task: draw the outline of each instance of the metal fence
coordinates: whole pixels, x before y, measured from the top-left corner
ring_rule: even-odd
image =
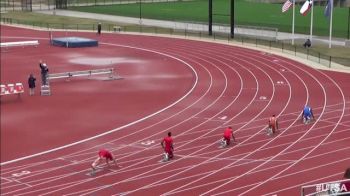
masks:
[[[0,0],[1,6],[1,11],[22,11],[45,10],[50,10],[54,9],[71,7],[76,6],[88,6],[107,5],[130,4],[139,2],[139,0]],[[150,3],[163,2],[182,1],[180,0],[142,0],[142,3]]]
[[[164,28],[144,26],[140,25],[130,26],[117,26],[111,23],[112,24],[102,24],[102,32],[113,32],[111,33],[126,32],[150,33],[154,34],[173,35],[188,37],[211,39],[230,43],[235,41],[243,45],[247,45],[270,50],[276,50],[319,63],[330,68],[335,65],[339,64],[350,67],[350,57],[345,58],[326,55],[308,48],[301,47],[301,44],[295,45],[285,42],[260,38],[254,38],[243,35],[238,35],[232,40],[230,33],[220,32],[213,32],[213,36],[209,36],[207,31],[196,31],[192,29],[184,29]],[[61,30],[66,32],[73,31],[97,31],[97,24],[74,24],[54,23],[34,22],[22,21],[9,18],[1,18],[1,23],[8,24],[17,24],[46,29],[49,30]]]

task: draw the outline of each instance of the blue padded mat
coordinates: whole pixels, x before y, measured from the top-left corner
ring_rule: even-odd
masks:
[[[77,47],[89,47],[98,46],[98,41],[96,40],[86,38],[76,37],[59,37],[61,38],[56,38],[52,39],[52,45],[57,46],[72,48]]]

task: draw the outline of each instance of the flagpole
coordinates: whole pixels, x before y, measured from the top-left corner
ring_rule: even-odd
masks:
[[[312,5],[311,11],[311,15],[310,30],[310,39],[309,37],[310,41],[312,41],[313,33],[313,16],[314,4],[314,0],[310,1],[312,2],[311,7]]]
[[[332,3],[330,6],[331,6],[330,21],[330,25],[329,40],[329,48],[331,48],[332,34],[332,25],[333,11],[333,0]]]
[[[293,0],[293,12],[292,27],[292,45],[294,45],[294,37],[295,23],[295,0]]]

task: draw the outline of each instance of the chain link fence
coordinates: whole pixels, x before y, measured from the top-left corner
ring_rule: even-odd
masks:
[[[102,25],[102,31],[105,32],[115,33],[122,32],[129,32],[148,33],[160,35],[175,35],[189,37],[211,39],[230,43],[234,41],[243,45],[247,45],[270,50],[277,50],[281,52],[290,54],[299,57],[310,60],[330,68],[339,64],[350,67],[350,57],[339,57],[326,55],[319,52],[316,52],[311,49],[302,47],[301,44],[292,45],[288,43],[281,41],[249,37],[243,35],[238,35],[232,40],[230,33],[220,32],[214,32],[212,36],[209,36],[207,31],[204,28],[203,30],[184,27],[183,29],[153,27],[140,25],[126,26],[117,26],[111,23],[106,25],[106,23]],[[23,25],[55,31],[56,30],[68,32],[71,31],[90,31],[97,32],[97,24],[72,24],[56,23],[32,22],[16,20],[9,18],[1,18],[1,23],[8,24]]]

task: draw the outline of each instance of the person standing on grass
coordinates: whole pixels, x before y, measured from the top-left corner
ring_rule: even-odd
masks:
[[[173,152],[174,150],[173,144],[173,140],[171,136],[172,136],[171,132],[168,132],[168,136],[163,139],[161,143],[162,148],[164,149],[165,155],[165,159],[166,161],[172,159],[174,156]]]
[[[29,78],[28,79],[29,91],[29,95],[32,96],[34,95],[35,91],[35,84],[36,78],[32,75],[34,74],[30,74]]]

